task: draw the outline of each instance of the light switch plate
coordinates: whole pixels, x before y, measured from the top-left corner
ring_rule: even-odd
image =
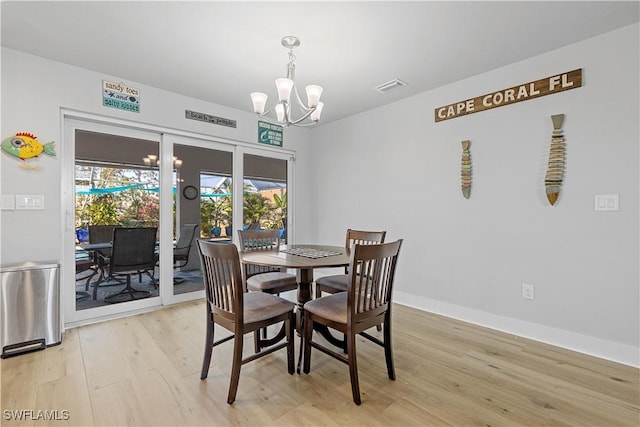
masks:
[[[608,195],[595,195],[595,211],[619,211],[619,198],[618,194],[612,194]]]
[[[15,195],[15,209],[20,210],[44,210],[44,195]]]
[[[3,210],[15,210],[15,199],[14,195],[2,195],[1,204],[2,211]]]

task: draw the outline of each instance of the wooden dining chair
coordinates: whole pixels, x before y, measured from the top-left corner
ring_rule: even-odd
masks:
[[[276,267],[250,264],[243,264],[243,271],[246,287],[249,291],[256,291],[278,295],[282,292],[296,290],[298,286],[296,276]],[[265,229],[261,230],[253,229],[248,230],[240,230],[238,233],[240,245],[243,251],[260,251],[277,250],[281,243],[278,230],[274,229]],[[260,351],[258,337],[254,340],[256,353]],[[266,341],[267,335],[266,327],[262,331],[262,336]]]
[[[276,294],[297,289],[297,281],[296,276],[280,269],[276,267],[263,266],[248,264],[244,264],[244,273],[247,289],[251,291],[258,291],[272,294]],[[241,250],[244,251],[277,250],[281,243],[278,230],[274,229],[266,229],[264,230],[242,230],[238,232]]]
[[[356,244],[351,251],[347,291],[312,300],[304,304],[304,374],[310,373],[311,347],[315,348],[349,365],[353,399],[357,406],[361,404],[356,354],[356,335],[360,335],[384,348],[388,377],[395,381],[395,372],[392,352],[391,329],[391,300],[397,261],[402,240],[396,242],[364,245]],[[320,324],[343,333],[346,337],[346,355],[324,346],[313,340],[314,324]],[[365,330],[383,323],[383,341],[366,333]]]
[[[348,278],[348,267],[345,267],[345,273],[343,274],[326,276],[316,279],[315,284],[315,297],[317,298],[321,297],[322,292],[333,294],[346,291]],[[345,247],[350,248],[355,244],[371,244],[384,243],[386,231],[365,231],[348,229],[346,233],[346,238]]]
[[[237,247],[232,244],[222,244],[198,240],[198,245],[206,293],[206,308],[207,318],[205,351],[201,375],[201,380],[207,378],[210,363],[214,347],[227,341],[233,339],[234,343],[233,357],[227,403],[233,403],[236,396],[239,380],[241,365],[259,358],[286,347],[288,369],[289,375],[294,373],[294,304],[277,296],[259,292],[247,292],[243,282],[242,274]],[[283,321],[286,334],[285,342],[275,343],[259,352],[243,358],[243,338],[245,334],[259,331],[260,329]],[[214,342],[214,327],[216,323],[234,334]]]

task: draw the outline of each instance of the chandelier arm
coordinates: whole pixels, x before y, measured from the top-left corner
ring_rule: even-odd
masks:
[[[316,121],[312,121],[314,122],[298,123],[291,123],[291,125],[298,127],[309,127],[316,126],[318,122]]]
[[[283,119],[287,126],[292,123],[291,122],[290,116],[291,110],[290,103],[286,102],[283,102],[284,110],[284,115]]]
[[[293,121],[290,121],[288,124],[302,126],[298,124],[300,123],[300,122],[308,118],[315,110],[315,108],[312,108],[301,117],[300,118]],[[307,125],[310,125],[315,124],[318,122],[314,121],[310,124]]]
[[[306,112],[311,111],[312,109],[307,107],[302,101],[297,89],[296,85],[294,83],[293,90],[293,91],[295,95],[299,106]]]
[[[262,117],[267,115],[273,111],[278,104],[277,103],[273,105],[272,104],[271,108],[270,108],[262,113],[257,114]]]

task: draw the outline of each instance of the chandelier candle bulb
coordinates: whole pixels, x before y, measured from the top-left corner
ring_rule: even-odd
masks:
[[[323,90],[322,86],[316,85],[307,85],[305,89],[306,91],[308,102],[308,107],[313,108],[317,107],[319,100]]]
[[[294,84],[292,80],[287,78],[280,78],[275,80],[275,83],[277,88],[279,100],[281,102],[287,102],[288,104],[293,84]]]
[[[259,114],[263,114],[265,110],[266,101],[268,96],[266,94],[259,92],[254,92],[250,94],[254,108],[254,112]]]

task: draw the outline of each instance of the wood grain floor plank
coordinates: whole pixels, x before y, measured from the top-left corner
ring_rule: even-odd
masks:
[[[359,337],[357,347],[362,406],[353,404],[347,366],[315,350],[309,375],[288,375],[284,350],[243,366],[235,404],[226,404],[233,342],[215,347],[207,380],[199,380],[204,347],[204,303],[198,300],[131,317],[112,320],[65,331],[62,345],[1,361],[3,410],[69,410],[69,420],[52,420],[55,426],[454,426],[559,426],[638,427],[640,423],[640,371],[634,368],[398,305],[394,305],[394,354],[397,381],[388,380],[382,349]],[[2,419],[2,426],[43,426],[42,420]],[[253,347],[251,335],[245,338],[245,354],[250,354]],[[228,335],[228,331],[216,328],[216,338]],[[301,343],[296,338],[296,352]]]

